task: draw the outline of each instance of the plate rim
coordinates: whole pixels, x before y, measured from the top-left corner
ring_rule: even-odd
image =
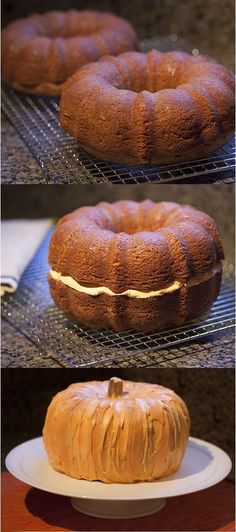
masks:
[[[17,479],[32,487],[46,492],[69,497],[75,497],[79,499],[92,500],[96,501],[101,500],[110,502],[115,501],[125,502],[139,500],[147,500],[163,498],[169,498],[197,492],[208,488],[222,481],[229,473],[232,467],[232,461],[228,454],[221,448],[205,440],[190,436],[188,445],[191,443],[196,443],[202,445],[207,445],[214,453],[214,459],[217,454],[225,458],[225,467],[219,473],[217,469],[204,483],[204,480],[196,486],[192,486],[187,489],[182,488],[179,492],[172,494],[151,494],[143,495],[139,493],[130,496],[130,498],[121,498],[117,496],[108,498],[103,495],[78,495],[70,493],[65,489],[64,494],[62,489],[56,489],[48,488],[37,481],[33,482],[27,475],[12,467],[11,461],[14,455],[18,452],[21,447],[38,442],[43,444],[43,437],[39,436],[23,442],[12,449],[6,456],[5,463],[7,470]],[[150,485],[158,483],[158,479],[157,481],[144,483],[136,483],[134,485],[148,484]],[[92,481],[77,479],[92,485]],[[126,484],[124,485],[132,487],[134,484]],[[74,478],[67,475],[64,477],[71,478]],[[166,478],[171,481],[171,476]],[[108,486],[111,484],[105,484]],[[122,484],[116,484],[120,486]],[[51,467],[49,463],[47,464]]]

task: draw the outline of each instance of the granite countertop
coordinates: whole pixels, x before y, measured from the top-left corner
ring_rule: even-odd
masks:
[[[40,167],[28,149],[6,117],[4,113],[2,113],[2,120],[1,124],[2,130],[2,140],[1,157],[2,155],[1,173],[2,181],[14,184],[14,182],[19,183],[23,183],[27,181],[30,184],[31,175],[35,179],[33,180],[39,183],[43,181],[43,173]]]
[[[234,367],[235,361],[235,337],[233,329],[220,333],[212,334],[200,340],[168,349],[164,349],[160,352],[167,357],[171,354],[173,358],[159,364],[158,367],[217,367],[221,368]],[[27,368],[34,367],[60,367],[60,365],[50,354],[44,355],[40,352],[40,348],[36,346],[18,330],[3,319],[2,324],[2,367],[23,367]],[[132,357],[125,358],[118,361],[118,367],[127,368],[137,364],[136,359],[132,362]],[[150,352],[147,356],[144,352],[139,358],[140,363],[140,367],[146,366],[147,360],[150,366]],[[155,350],[151,352],[152,367],[156,367],[155,360]],[[117,364],[110,361],[104,364],[105,367],[117,367]]]

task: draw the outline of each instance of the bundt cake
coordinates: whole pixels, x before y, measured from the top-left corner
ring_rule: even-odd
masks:
[[[131,52],[124,53],[115,58],[110,56],[101,59],[82,68],[67,81],[63,89],[60,110],[60,123],[66,131],[77,139],[81,146],[95,157],[118,163],[145,164],[173,163],[201,158],[216,150],[226,142],[234,130],[234,78],[230,71],[208,58],[201,56],[194,57],[184,52],[175,52],[161,53],[155,49],[147,53]]]
[[[17,20],[7,26],[2,33],[2,77],[16,89],[30,93],[44,94],[52,96],[60,94],[63,83],[80,67],[90,62],[95,61],[105,54],[118,54],[125,51],[138,49],[138,41],[136,33],[128,21],[106,12],[69,10],[65,12],[53,11],[41,15],[35,14],[25,18]]]
[[[178,470],[182,461],[188,441],[190,424],[189,413],[183,400],[171,390],[159,385],[139,382],[123,381],[113,378],[108,381],[95,381],[73,384],[56,395],[49,405],[43,430],[43,437],[50,464],[55,469],[77,479],[98,480],[107,483],[133,483],[139,481],[151,481],[171,475]]]
[[[130,329],[141,331],[155,331],[167,326],[179,326],[186,321],[200,316],[208,309],[219,293],[221,282],[222,261],[224,256],[221,240],[216,225],[210,216],[190,206],[167,202],[154,203],[148,199],[140,203],[124,200],[111,204],[103,202],[96,206],[80,208],[60,220],[51,239],[49,251],[49,262],[50,266],[49,279],[52,297],[63,312],[83,324],[96,329],[109,328],[119,331]]]

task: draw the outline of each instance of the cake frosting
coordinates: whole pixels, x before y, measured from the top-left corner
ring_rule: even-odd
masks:
[[[73,384],[55,396],[49,405],[43,431],[44,443],[51,466],[55,469],[77,479],[98,480],[108,483],[131,483],[139,481],[150,481],[173,474],[180,467],[188,442],[190,422],[188,410],[181,398],[168,388],[154,384],[126,381],[112,379],[108,381],[95,381]]]
[[[201,283],[206,281],[212,277],[217,273],[222,271],[222,261],[220,263],[214,266],[210,271],[200,275],[196,276],[185,283],[179,281],[175,281],[169,285],[170,286],[155,291],[143,292],[142,291],[129,289],[123,292],[119,293],[114,292],[108,288],[104,287],[86,287],[81,285],[70,276],[64,276],[54,270],[50,270],[49,275],[52,279],[62,282],[65,285],[79,292],[92,296],[98,296],[104,294],[111,296],[124,296],[132,298],[143,299],[154,297],[158,297],[168,293],[171,293],[177,290],[183,286],[189,287],[196,286]]]

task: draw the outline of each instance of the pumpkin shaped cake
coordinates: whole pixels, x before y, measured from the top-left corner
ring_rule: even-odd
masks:
[[[139,382],[123,381],[114,377],[108,381],[95,381],[71,384],[67,389],[60,392],[54,397],[49,405],[43,430],[43,439],[51,466],[56,470],[76,479],[97,480],[107,483],[133,483],[139,481],[153,481],[170,475],[177,471],[182,461],[188,441],[190,424],[189,413],[183,400],[171,390],[160,385]]]

